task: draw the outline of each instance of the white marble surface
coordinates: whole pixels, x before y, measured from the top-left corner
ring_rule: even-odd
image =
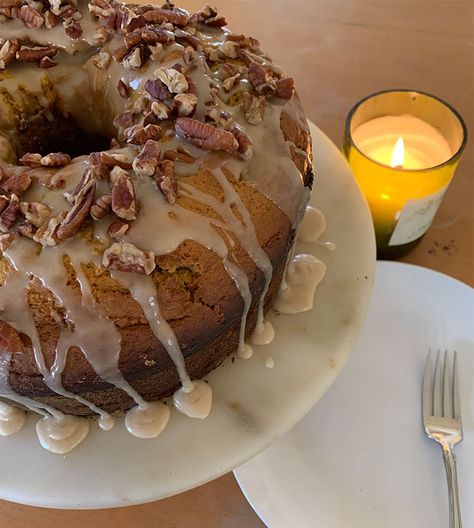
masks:
[[[207,377],[214,391],[214,404],[210,416],[204,420],[192,420],[173,410],[168,427],[159,438],[151,440],[134,439],[125,429],[122,419],[111,432],[100,431],[95,423],[88,438],[70,454],[59,457],[40,448],[34,432],[35,416],[30,416],[26,427],[19,434],[0,439],[0,498],[33,505],[61,508],[101,508],[143,503],[181,492],[210,480],[238,466],[261,451],[300,420],[329,388],[343,367],[364,321],[374,280],[375,248],[371,219],[364,200],[344,159],[334,144],[316,127],[312,126],[317,174],[313,203],[327,215],[328,229],[322,239],[336,242],[336,250],[331,253],[323,248],[301,244],[297,251],[315,254],[328,265],[327,275],[318,290],[314,309],[304,314],[272,316],[276,331],[274,343],[257,348],[253,359],[228,361]],[[267,357],[272,357],[276,365],[271,369],[264,367]]]

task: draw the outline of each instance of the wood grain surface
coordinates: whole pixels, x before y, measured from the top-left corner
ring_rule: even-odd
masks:
[[[353,104],[369,93],[389,88],[414,88],[432,93],[451,103],[463,115],[472,136],[474,117],[473,74],[474,70],[474,5],[472,1],[379,0],[375,1],[265,0],[214,0],[220,11],[226,16],[234,30],[257,37],[266,51],[294,77],[308,116],[340,146],[345,118]],[[263,526],[242,495],[232,475],[229,474],[204,486],[168,499],[140,506],[98,511],[63,511],[28,507],[0,501],[0,528],[18,528],[137,528],[148,527],[173,528],[258,528]],[[403,260],[439,271],[474,286],[473,258],[474,254],[474,186],[473,147],[470,139],[454,178],[431,228],[420,244]],[[202,6],[203,1],[181,0],[180,5],[191,10]]]

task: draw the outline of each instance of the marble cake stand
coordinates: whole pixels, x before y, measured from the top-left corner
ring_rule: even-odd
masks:
[[[367,206],[343,157],[334,144],[315,126],[311,124],[317,170],[316,191],[311,203],[323,211],[328,221],[328,228],[322,239],[336,243],[336,250],[330,253],[322,247],[300,244],[296,250],[314,254],[327,264],[327,275],[319,287],[314,309],[299,315],[270,315],[276,330],[275,342],[263,347],[255,347],[255,356],[249,360],[230,360],[208,376],[214,395],[213,409],[209,417],[203,421],[190,419],[173,410],[168,427],[158,439],[140,440],[127,433],[121,419],[111,432],[103,432],[94,424],[88,438],[71,453],[65,456],[54,455],[40,447],[34,431],[37,416],[30,416],[25,427],[17,434],[0,439],[0,498],[37,506],[80,509],[118,507],[152,501],[181,492],[209,481],[237,467],[261,451],[300,420],[331,386],[343,367],[364,321],[373,285],[375,265],[375,247],[371,219]],[[275,368],[266,368],[265,363],[271,356]]]

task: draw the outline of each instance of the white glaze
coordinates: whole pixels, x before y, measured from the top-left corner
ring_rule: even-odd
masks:
[[[159,436],[165,428],[169,420],[170,414],[170,408],[161,402],[150,402],[144,407],[136,406],[129,410],[125,415],[125,425],[128,431],[133,435],[139,438],[155,438]]]
[[[250,340],[252,344],[257,345],[266,345],[272,342],[275,335],[275,331],[273,326],[270,321],[265,320],[257,326],[251,336]]]
[[[244,343],[244,344],[238,351],[238,356],[243,359],[249,359],[253,356],[254,352],[252,347],[248,343]]]
[[[8,436],[17,432],[22,428],[25,422],[26,418],[26,413],[18,408],[8,404],[7,402],[0,401],[0,436]]]
[[[318,285],[324,277],[326,271],[326,267],[324,263],[312,255],[308,254],[301,254],[295,256],[288,267],[286,277],[286,287],[279,290],[277,297],[273,306],[278,312],[289,314],[294,314],[309,310],[313,307],[315,291]]]
[[[207,417],[211,411],[212,401],[212,390],[209,384],[202,380],[193,381],[194,387],[191,392],[185,392],[183,388],[180,389],[173,394],[173,403],[176,409],[189,417],[203,419]]]
[[[90,422],[87,418],[83,418],[76,416],[67,415],[57,421],[54,417],[45,417],[39,420],[36,425],[36,431],[41,445],[47,450],[57,454],[64,454],[70,452],[80,443],[85,439],[89,431]]]
[[[318,239],[325,233],[327,226],[327,222],[325,217],[320,210],[312,206],[308,205],[305,210],[305,214],[298,230],[297,240],[301,242],[315,244],[323,246],[329,251],[333,251],[335,248],[335,244],[331,242],[322,242]]]
[[[273,358],[271,357],[267,357],[265,361],[265,364],[266,368],[271,369],[274,367],[275,363]]]

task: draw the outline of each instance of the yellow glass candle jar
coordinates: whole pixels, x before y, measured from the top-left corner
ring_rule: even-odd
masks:
[[[376,236],[378,258],[394,258],[406,253],[419,242],[431,224],[445,192],[452,178],[467,140],[467,132],[465,124],[459,113],[447,103],[431,95],[411,90],[394,90],[373,94],[356,104],[347,117],[343,150],[348,161],[368,202],[372,215]]]

